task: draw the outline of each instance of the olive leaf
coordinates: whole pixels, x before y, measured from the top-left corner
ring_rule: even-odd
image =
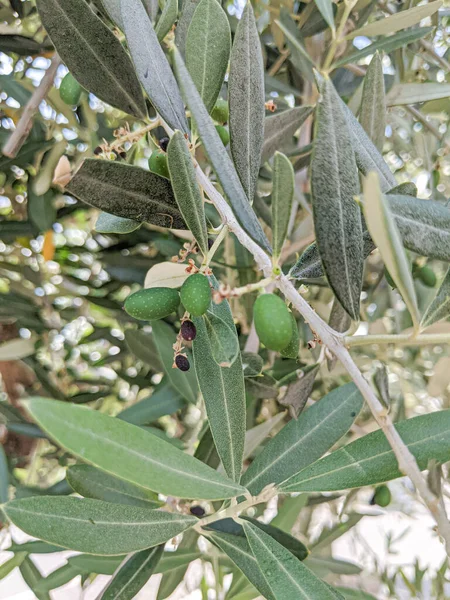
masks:
[[[228,19],[218,0],[201,0],[195,10],[189,27],[186,41],[185,58],[187,68],[208,112],[212,110],[219,95],[228,65],[231,47],[231,33]]]
[[[140,81],[152,103],[165,121],[172,127],[185,133],[189,132],[184,106],[177,84],[167,59],[161,47],[150,19],[142,4],[141,0],[121,0],[122,18],[124,30],[132,58]]]
[[[388,106],[407,105],[450,97],[450,84],[438,83],[404,83],[402,84],[395,84],[389,91],[386,97],[386,103]]]
[[[298,380],[290,384],[286,393],[286,395],[278,400],[279,404],[288,407],[290,413],[293,418],[297,419],[304,408],[308,399],[311,394],[315,380],[320,368],[320,365],[311,365],[303,370]]]
[[[216,363],[221,367],[231,367],[238,355],[239,351],[239,343],[235,331],[235,327],[231,328],[225,321],[212,312],[208,311],[203,317],[207,333],[212,351],[212,355]]]
[[[231,366],[223,368],[218,365],[214,357],[215,351],[212,346],[214,339],[210,337],[206,323],[202,316],[194,319],[197,330],[197,335],[193,343],[193,355],[199,386],[204,399],[210,428],[219,455],[228,476],[235,481],[239,481],[241,472],[245,438],[245,394],[243,370],[239,351]],[[225,335],[234,337],[238,346],[238,340],[232,315],[228,302],[224,300],[220,305],[212,303],[208,315],[209,319],[218,318],[212,321],[214,327],[218,325],[218,319],[222,320],[228,329]],[[213,280],[213,284],[217,288],[217,282]]]
[[[346,39],[352,39],[358,36],[363,36],[368,37],[380,35],[387,35],[405,29],[414,25],[426,18],[434,14],[442,5],[442,0],[437,0],[424,5],[417,6],[371,23],[353,31],[346,36]]]
[[[240,19],[235,34],[230,63],[230,70],[228,82],[229,110],[230,148],[236,169],[248,199],[252,202],[254,196],[261,160],[261,155],[264,136],[265,101],[264,80],[264,69],[261,46],[252,6],[248,1]]]
[[[119,217],[102,211],[98,217],[94,227],[96,232],[103,233],[128,234],[140,228],[141,224],[135,220]]]
[[[175,33],[175,40],[177,47],[184,59],[185,57],[185,53],[186,41],[189,27],[193,17],[193,15],[200,1],[201,0],[185,0],[182,4],[181,16],[178,21]]]
[[[273,247],[274,258],[279,256],[286,238],[290,219],[294,193],[294,170],[290,161],[283,153],[276,152],[273,167],[272,209]]]
[[[369,137],[380,152],[382,151],[385,137],[385,115],[386,109],[385,90],[382,61],[380,56],[377,52],[372,59],[364,79],[359,121]]]
[[[237,218],[241,225],[254,241],[267,251],[271,251],[267,238],[254,212],[249,203],[233,164],[228,155],[209,115],[178,51],[175,47],[174,52],[175,68],[178,80],[190,110],[194,118],[207,155]]]
[[[187,225],[194,236],[200,249],[205,257],[208,252],[208,239],[206,221],[202,193],[196,180],[195,171],[191,155],[186,144],[184,136],[180,131],[176,131],[171,140],[168,147],[168,163],[174,195],[181,213]],[[213,3],[217,0],[211,0]]]
[[[69,549],[95,554],[104,555],[122,554],[154,546],[162,543],[194,525],[196,521],[194,517],[132,506],[114,504],[92,499],[83,499],[72,497],[61,497],[38,496],[11,501],[2,507],[9,520],[30,535]]]
[[[150,549],[146,549],[126,557],[117,570],[102,592],[101,596],[101,600],[133,600],[144,586],[156,570],[164,552],[164,544]]]
[[[164,6],[160,17],[155,28],[155,32],[159,41],[161,42],[169,32],[173,26],[177,18],[178,12],[178,0],[165,0]]]
[[[341,106],[335,99],[336,93],[330,79],[325,79],[321,87],[322,98],[316,109],[316,125],[313,155],[311,165],[311,179],[314,221],[317,244],[325,273],[331,287],[343,307],[354,320],[359,320],[359,308],[364,259],[361,214],[354,197],[359,193],[359,181],[352,142]]]
[[[66,188],[69,193],[88,204],[117,216],[139,222],[145,221],[163,227],[168,227],[178,229],[186,229],[186,225],[177,206],[170,181],[155,174],[136,167],[111,161],[106,161],[94,159],[86,159]]]
[[[401,237],[392,214],[389,208],[388,202],[381,192],[377,173],[372,172],[368,175],[364,182],[364,213],[368,229],[372,238],[377,245],[386,267],[397,286],[410,313],[415,329],[419,329],[420,316],[418,311],[416,294],[408,261],[402,245]]]
[[[435,297],[427,309],[421,321],[421,328],[423,329],[437,322],[450,316],[450,268],[446,274],[443,281]]]
[[[290,139],[303,124],[306,120],[313,112],[313,108],[309,106],[299,106],[276,114],[265,119],[264,124],[264,139],[262,151],[261,162],[264,163],[274,154],[276,150],[282,150],[285,145],[290,142]]]
[[[333,4],[332,0],[315,0],[315,3],[321,14],[328,25],[333,31],[335,28],[334,15],[333,8]]]
[[[424,38],[433,31],[433,27],[424,27],[422,28],[409,29],[388,37],[383,37],[368,45],[361,49],[343,56],[334,63],[332,68],[337,68],[346,64],[358,62],[361,59],[373,55],[378,51],[383,51],[388,54],[399,48],[405,48],[408,44]]]
[[[399,231],[403,244],[406,248],[424,256],[450,262],[450,210],[437,201],[417,199],[411,196],[393,194],[389,193],[386,197],[389,203],[389,207]],[[290,272],[291,276],[299,280],[311,280],[323,277],[323,272],[317,247],[313,242],[303,253]],[[367,229],[363,234],[363,254],[366,258],[376,247]]]
[[[336,598],[344,598],[339,594],[335,594],[324,582],[319,579],[286,548],[254,524],[244,521],[243,526],[250,548],[276,600],[298,600],[298,598],[318,598],[325,600],[336,600]]]
[[[123,28],[122,17],[121,12],[121,8],[120,4],[121,0],[100,0],[106,11],[111,20],[121,28]]]
[[[291,493],[305,491],[331,491],[366,486],[388,481],[402,476],[395,456],[382,430],[377,430],[358,439],[312,464],[283,483],[280,487],[281,493]],[[398,423],[395,427],[405,444],[416,460],[419,467],[422,471],[427,468],[429,459],[433,458],[443,464],[450,460],[450,410],[443,410],[428,414],[414,417]]]
[[[313,69],[315,65],[305,47],[302,34],[294,21],[290,15],[289,10],[284,7],[280,12],[280,16],[279,20],[275,20],[276,25],[284,35],[286,42],[286,46],[290,53],[290,60],[303,77],[312,82],[314,79],[314,74]]]
[[[145,117],[146,109],[140,86],[135,74],[131,61],[117,38],[93,12],[84,0],[38,0],[37,5],[41,19],[58,52],[72,74],[81,85],[107,103],[139,118]]]

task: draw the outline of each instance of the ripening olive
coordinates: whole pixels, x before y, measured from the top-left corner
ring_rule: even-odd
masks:
[[[218,99],[211,113],[211,117],[217,122],[221,124],[224,124],[228,122],[229,114],[229,106],[226,100],[222,98],[218,98]]]
[[[180,292],[181,301],[187,312],[188,312],[193,316],[202,316],[207,310],[211,301],[211,290],[209,282],[206,276],[200,273],[197,273],[189,276],[182,285]]]
[[[152,320],[161,319],[176,311],[180,303],[180,299],[178,291],[170,288],[159,287],[144,289],[132,294],[126,299],[124,307],[126,312],[131,316],[137,319],[144,320]]]
[[[83,89],[76,79],[70,74],[72,73],[67,73],[63,79],[60,86],[59,91],[61,99],[68,105],[78,105],[80,100]]]
[[[391,501],[391,493],[387,485],[379,485],[375,490],[374,496],[371,501],[371,504],[377,504],[378,506],[385,507],[389,505]]]
[[[290,343],[293,337],[292,316],[285,303],[280,297],[273,294],[262,294],[256,300],[253,311],[255,327],[261,342],[269,349],[277,351],[284,350]]]
[[[224,146],[227,146],[230,140],[230,136],[228,131],[225,127],[220,125],[216,125],[216,130]]]
[[[290,342],[287,347],[283,349],[280,353],[283,357],[287,358],[296,359],[298,358],[299,350],[299,342],[300,344],[299,332],[297,322],[293,314],[291,313],[292,329],[292,338]]]
[[[190,365],[189,361],[187,357],[182,355],[177,355],[175,359],[175,364],[178,369],[184,372],[188,371],[190,369]]]
[[[155,149],[152,153],[150,157],[148,162],[150,171],[167,179],[170,179],[170,174],[169,172],[167,155],[159,149]]]
[[[418,271],[417,275],[424,285],[432,288],[436,286],[437,280],[436,274],[434,272],[430,267],[424,266]]]

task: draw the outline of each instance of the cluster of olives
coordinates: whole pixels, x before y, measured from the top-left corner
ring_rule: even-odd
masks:
[[[283,357],[297,359],[299,347],[299,334],[296,320],[287,307],[284,301],[278,296],[271,294],[262,294],[256,300],[253,311],[255,328],[260,340],[268,349],[280,352]]]
[[[169,141],[169,137],[164,137],[159,140],[159,147],[153,151],[149,159],[148,163],[150,171],[158,175],[167,179],[170,179],[167,156],[167,148]],[[228,129],[223,125],[227,123],[229,114],[228,103],[225,99],[219,99],[216,104],[211,113],[212,118],[220,124],[216,125],[216,130],[224,146],[227,146],[230,138]]]
[[[130,295],[125,301],[124,308],[127,313],[134,318],[141,320],[156,320],[164,318],[176,311],[181,303],[185,309],[191,316],[198,317],[205,314],[210,304],[212,295],[210,285],[206,276],[200,273],[189,275],[179,291],[175,289],[163,287],[158,287],[141,290]],[[189,320],[183,320],[180,331],[183,340],[192,341],[196,338],[196,329],[194,323]],[[187,371],[190,367],[187,357],[179,353],[175,358],[175,364],[181,371]]]

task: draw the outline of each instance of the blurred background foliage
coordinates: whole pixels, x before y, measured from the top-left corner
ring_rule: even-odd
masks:
[[[75,461],[48,441],[36,425],[29,423],[18,401],[26,395],[39,395],[89,406],[139,425],[181,447],[189,448],[203,426],[204,415],[171,367],[171,347],[179,327],[179,316],[166,318],[166,330],[157,336],[146,323],[137,323],[122,310],[124,298],[142,286],[149,268],[162,262],[169,262],[190,242],[189,233],[172,231],[145,224],[137,230],[120,236],[95,232],[98,212],[64,194],[62,184],[86,157],[103,152],[103,157],[145,167],[163,132],[157,129],[135,143],[126,142],[123,153],[110,152],[103,146],[138,126],[133,119],[83,91],[78,107],[67,106],[57,90],[67,70],[61,65],[47,99],[41,103],[31,133],[15,159],[0,155],[0,434],[4,452],[1,456],[2,495],[67,494],[72,491],[65,479],[65,467]],[[383,55],[386,92],[404,83],[448,84],[447,98],[417,97],[412,105],[391,106],[388,111],[384,155],[399,183],[414,181],[420,197],[445,201],[450,192],[449,121],[450,107],[449,52],[450,9],[442,8],[424,23],[423,38]],[[288,521],[298,536],[309,543],[317,570],[331,582],[363,588],[362,576],[375,597],[398,597],[400,587],[413,597],[445,598],[446,564],[425,573],[419,563],[401,568],[387,560],[382,566],[356,533],[358,565],[332,559],[331,544],[358,524],[363,515],[379,515],[382,508],[370,505],[373,489],[340,494],[303,496],[285,499],[276,519]],[[257,1],[254,5],[265,56],[267,102],[273,101],[275,112],[316,101],[310,68],[298,48],[305,48],[310,56],[322,59],[329,31],[315,4],[288,0]],[[309,327],[300,323],[302,347],[299,361],[274,357],[262,350],[262,361],[247,355],[247,430],[276,432],[309,395],[316,399],[348,379],[338,363],[330,373],[320,346],[314,344]],[[32,0],[0,0],[0,143],[3,147],[50,63],[53,52]],[[450,406],[450,355],[448,347],[367,347],[353,350],[358,366],[371,377],[383,363],[387,367],[392,415],[396,420]],[[366,266],[362,308],[364,321],[358,333],[401,333],[411,325],[400,296],[388,284],[378,253],[373,253]],[[311,124],[288,139],[284,148],[296,171],[298,211],[282,267],[290,267],[313,237],[309,192],[305,172],[310,159]],[[359,108],[364,73],[372,55],[345,61],[372,41],[358,36],[338,48],[342,66],[332,72],[333,83],[355,113]],[[217,277],[231,286],[241,286],[257,280],[252,257],[230,236],[211,264]],[[421,308],[428,304],[444,274],[445,264],[409,254]],[[350,31],[377,17],[416,5],[415,1],[382,3],[371,0],[358,0],[347,27]],[[255,352],[250,334],[253,295],[247,295],[232,306],[243,348]],[[262,219],[270,228],[270,166],[261,169],[255,208]],[[327,287],[311,284],[302,291],[319,314],[328,319],[333,295]],[[413,511],[407,486],[395,484],[394,500],[387,510]],[[183,580],[185,568],[164,576],[158,598],[165,598]],[[212,465],[219,463],[207,430],[195,452]],[[365,412],[348,436],[357,436],[376,427]],[[225,2],[233,32],[242,4]],[[211,584],[207,569],[199,587],[205,599]],[[306,396],[298,388],[299,372],[309,377]],[[253,598],[238,591],[237,579],[227,598]],[[432,331],[450,332],[449,321],[433,326]],[[94,10],[109,23],[99,0],[94,0]],[[219,224],[216,212],[208,206],[210,222]],[[395,539],[387,539],[386,553],[394,552]],[[432,590],[421,596],[424,580]],[[339,17],[344,3],[333,5]],[[3,535],[3,550],[11,541]],[[308,371],[319,360],[321,368]]]

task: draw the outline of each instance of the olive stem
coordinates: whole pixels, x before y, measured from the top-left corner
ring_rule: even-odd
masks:
[[[356,0],[344,0],[345,6],[340,23],[335,35],[333,37],[328,53],[326,57],[321,71],[326,75],[329,71],[339,45],[342,42],[344,30],[348,19],[352,10],[356,4]]]
[[[128,141],[133,143],[137,142],[141,138],[147,133],[161,125],[161,119],[157,118],[149,123],[148,125],[138,130],[132,131],[118,138],[108,147],[112,150],[121,146]]]
[[[228,227],[225,225],[223,225],[211,248],[208,253],[204,262],[204,267],[208,267],[210,264],[216,252],[228,233]]]
[[[450,334],[443,333],[441,334],[438,333],[434,334],[422,334],[414,338],[411,334],[403,334],[369,335],[365,336],[361,335],[355,336],[345,337],[344,343],[348,347],[358,347],[376,344],[384,345],[387,344],[395,344],[399,346],[421,346],[433,344],[450,344]]]

